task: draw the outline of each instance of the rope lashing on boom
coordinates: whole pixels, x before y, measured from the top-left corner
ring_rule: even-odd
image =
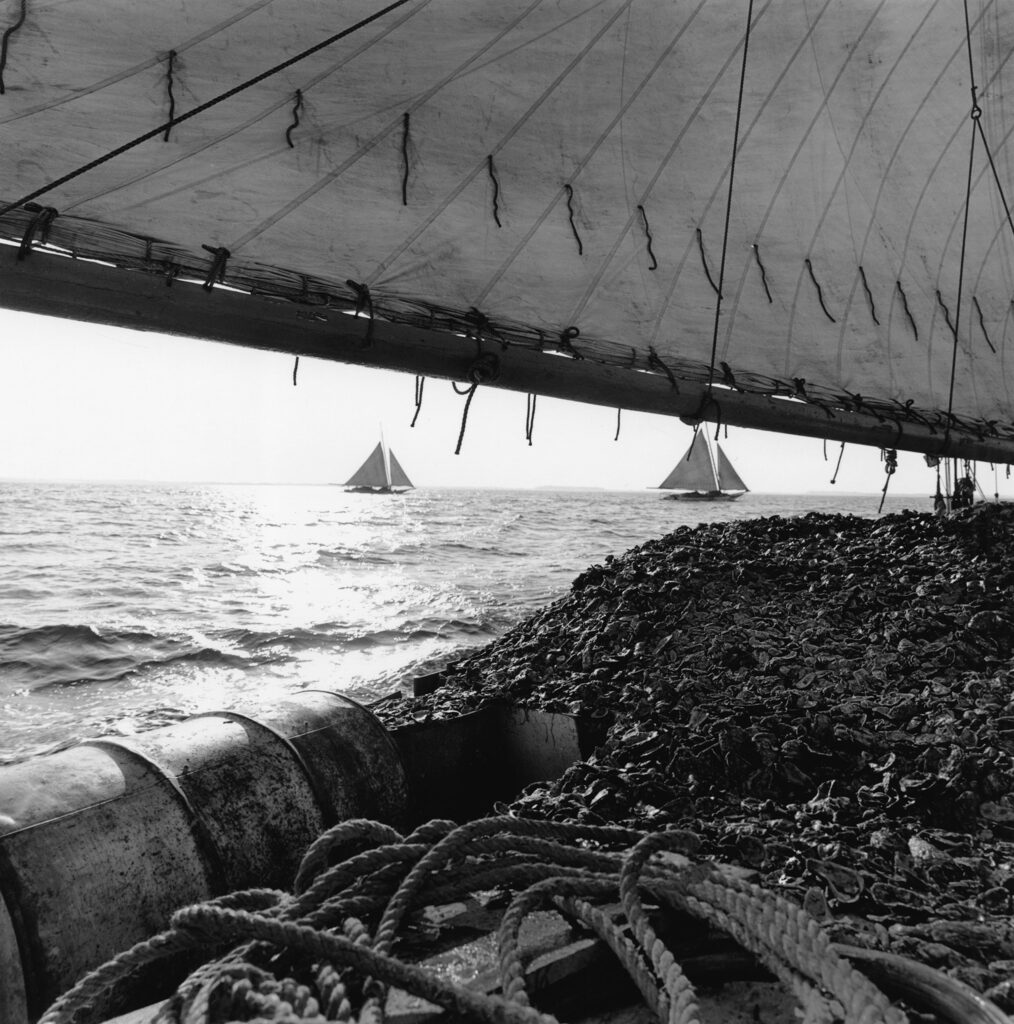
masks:
[[[492,383],[499,379],[501,371],[499,358],[493,353],[486,352],[479,355],[470,366],[467,374],[471,385],[465,388],[460,388],[456,382],[452,382],[452,387],[457,394],[467,396],[464,406],[459,434],[454,454],[460,454],[466,427],[470,406],[479,385]]]
[[[18,250],[17,257],[19,261],[25,259],[30,253],[37,232],[40,244],[47,244],[49,233],[53,220],[58,216],[58,211],[53,207],[30,204],[25,208],[34,214],[25,229]]]
[[[571,824],[493,816],[457,827],[453,822],[432,820],[405,837],[381,822],[346,820],[322,835],[306,853],[292,894],[268,889],[246,890],[176,911],[166,931],[131,948],[86,976],[51,1006],[38,1024],[70,1024],[115,985],[179,950],[205,951],[211,958],[187,977],[158,1013],[158,1020],[205,1024],[218,1020],[281,1019],[311,1021],[382,1019],[381,1005],[388,987],[400,989],[478,1024],[556,1024],[556,1018],[533,1007],[522,956],[521,929],[532,913],[548,907],[600,939],[632,979],[642,999],[661,1022],[692,1024],[702,1019],[695,988],[660,934],[659,918],[684,927],[701,920],[731,937],[793,995],[808,1022],[842,1019],[848,1024],[906,1024],[906,1015],[834,946],[818,922],[802,908],[709,861],[693,862],[701,844],[696,834],[675,830],[652,834],[619,827]],[[501,995],[466,986],[440,971],[400,959],[394,950],[406,915],[428,906],[443,906],[492,887],[512,894],[495,936],[495,966]],[[908,960],[860,950],[864,963],[886,958],[914,968]]]
[[[374,314],[372,298],[369,287],[365,284],[347,278],[346,283],[353,291],[355,295],[355,304],[354,311],[356,318],[365,313],[368,318],[367,330],[362,344],[362,348],[370,348],[373,342]]]
[[[216,283],[222,283],[224,279],[227,262],[231,255],[230,249],[222,246],[216,247],[201,245],[204,249],[212,255],[212,262],[202,286],[206,291],[211,291]]]
[[[575,326],[571,326],[559,333],[558,349],[569,355],[576,360],[581,360],[585,357],[573,347],[573,340],[580,335],[580,330]]]

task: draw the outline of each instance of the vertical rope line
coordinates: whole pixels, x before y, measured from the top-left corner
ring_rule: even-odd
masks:
[[[456,447],[454,453],[456,455],[460,454],[466,427],[469,410],[471,403],[478,386],[475,382],[465,391],[460,391],[453,381],[452,386],[458,394],[467,395],[464,406],[460,429]]]
[[[1014,235],[1014,221],[1002,183],[982,126],[981,117],[974,120],[984,147],[992,172],[999,196],[1005,212],[1005,217]]]
[[[614,438],[614,441],[618,441],[620,434],[621,422],[621,418],[622,408],[618,407],[617,409],[616,430]]]
[[[401,193],[402,191],[402,204],[407,207],[407,199],[409,175],[409,145],[410,123],[410,114],[407,110],[403,115],[403,127],[401,147],[401,152],[403,163],[403,171]]]
[[[753,0],[748,0],[747,21],[743,45],[743,53],[738,91],[732,155],[730,163],[729,178],[718,283],[709,371],[707,386],[707,397],[710,398],[712,392],[722,301],[733,193],[736,164],[749,45],[752,23]]]
[[[417,375],[415,379],[415,412],[409,427],[414,428],[421,410],[425,381],[425,377]]]
[[[532,438],[534,425],[537,397],[535,393],[529,393],[526,398],[526,439],[529,446],[532,446]]]
[[[292,111],[293,120],[286,130],[285,135],[286,141],[289,148],[294,148],[294,144],[292,140],[292,133],[300,124],[300,111],[303,105],[302,98],[302,90],[297,88],[295,91],[294,104]]]
[[[7,28],[0,39],[0,95],[5,95],[6,87],[4,79],[4,73],[6,66],[10,36],[15,32],[20,29],[26,19],[27,11],[27,0],[21,0],[19,15],[16,21]]]
[[[948,396],[947,419],[942,451],[947,451],[953,419],[952,416],[957,357],[959,340],[960,316],[965,268],[970,199],[973,180],[975,145],[977,134],[976,123],[981,116],[981,109],[978,105],[971,44],[971,32],[967,0],[963,2],[966,30],[966,41],[971,83],[972,106],[970,115],[973,123],[969,151],[959,268],[958,288],[953,336],[952,356]]]
[[[831,484],[835,484],[840,468],[845,447],[845,442],[842,442],[834,473],[830,481]]]
[[[168,142],[170,137],[170,133],[175,115],[174,74],[177,53],[175,50],[170,50],[167,59],[167,70],[166,75],[167,91],[169,106],[169,119],[166,125],[163,137],[163,142]]]

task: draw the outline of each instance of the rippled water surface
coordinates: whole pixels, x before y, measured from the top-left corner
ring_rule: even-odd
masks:
[[[818,511],[875,515],[880,496],[747,495],[734,504],[690,505],[660,499],[658,492],[417,490],[398,497],[347,494],[337,487],[0,483],[0,762],[99,732],[125,734],[202,711],[273,699],[306,687],[340,690],[366,702],[409,684],[413,676],[434,669],[467,648],[485,644],[540,607],[563,595],[582,568],[686,523]],[[930,508],[929,499],[892,497],[884,510]]]

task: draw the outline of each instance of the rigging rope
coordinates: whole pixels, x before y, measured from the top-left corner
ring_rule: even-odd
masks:
[[[459,389],[458,384],[452,381],[452,387],[457,394],[467,396],[464,406],[459,434],[454,453],[456,455],[460,454],[466,427],[470,405],[478,386],[478,382],[473,382],[469,387],[463,390]]]
[[[525,435],[529,446],[532,446],[532,437],[534,426],[537,396],[536,394],[530,393],[526,397],[526,418]]]
[[[205,111],[347,37],[413,0],[394,0],[390,4],[305,50],[178,116],[171,117],[168,121],[99,157],[80,166],[40,188],[0,208],[0,217],[95,168],[149,140],[169,131],[173,127]]]
[[[421,410],[425,381],[425,377],[417,375],[415,378],[415,412],[411,421],[410,427],[414,428]]]
[[[732,154],[730,162],[728,186],[718,282],[710,360],[706,394],[707,398],[711,397],[717,351],[718,337],[728,245],[728,240],[737,156],[748,53],[752,24],[753,0],[749,0],[747,9],[746,28],[744,36],[742,62],[738,90]]]
[[[701,1019],[695,989],[656,930],[658,913],[673,914],[682,926],[697,918],[728,934],[794,994],[808,1022],[843,1018],[846,1024],[905,1024],[907,1017],[835,948],[817,921],[801,908],[711,862],[692,862],[701,845],[694,833],[674,830],[654,835],[619,827],[566,824],[495,816],[458,827],[447,821],[431,821],[404,837],[385,824],[362,820],[345,821],[326,832],[306,852],[292,894],[266,889],[246,890],[177,911],[166,931],[131,948],[86,976],[47,1010],[38,1024],[68,1024],[145,966],[181,950],[202,951],[213,958],[190,974],[157,1012],[156,1021],[195,1024],[221,1020],[379,1020],[387,986],[393,986],[481,1024],[556,1024],[555,1018],[532,1007],[520,941],[521,928],[531,913],[545,906],[587,926],[614,953],[658,1018],[671,1024],[693,1024]],[[493,887],[514,893],[495,934],[501,996],[466,986],[437,971],[398,958],[392,950],[408,912],[458,901],[470,893]]]
[[[835,484],[840,468],[845,447],[845,442],[842,442],[833,476],[830,481],[831,484]]]
[[[972,125],[965,196],[959,265],[958,288],[954,323],[952,327],[953,341],[945,433],[941,448],[945,454],[949,444],[951,428],[953,421],[953,405],[959,337],[960,317],[964,279],[970,202],[973,180],[975,148],[977,133],[976,125],[982,114],[977,97],[978,92],[974,70],[974,62],[972,56],[971,31],[967,0],[963,0],[972,103],[970,114]]]
[[[881,512],[885,501],[888,488],[891,478],[897,469],[897,451],[894,449],[886,449],[882,451],[882,456],[885,463],[886,477],[878,510],[878,516]]]

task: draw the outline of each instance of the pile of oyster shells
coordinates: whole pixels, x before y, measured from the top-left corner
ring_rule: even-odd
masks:
[[[442,687],[427,697],[407,698],[382,710],[387,724],[459,714],[497,698],[546,710],[588,714],[612,721],[605,744],[555,782],[529,787],[509,808],[528,817],[694,830],[704,841],[703,855],[755,869],[758,880],[806,906],[842,941],[904,954],[954,975],[1014,1012],[1014,505],[984,504],[944,517],[905,512],[876,519],[820,514],[685,527],[581,573],[568,595],[447,671]]]

